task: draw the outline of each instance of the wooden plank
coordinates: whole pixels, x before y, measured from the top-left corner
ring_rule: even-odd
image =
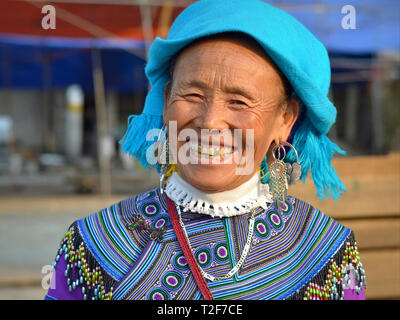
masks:
[[[365,271],[367,283],[366,298],[369,299],[400,299],[400,249],[388,249],[386,250],[382,250],[364,251],[360,250],[360,257]]]
[[[375,219],[349,220],[339,221],[344,225],[354,231],[358,246],[360,250],[365,249],[400,248],[400,219],[390,218],[388,219]]]
[[[331,199],[320,200],[316,195],[316,189],[310,178],[305,185],[300,182],[293,186],[289,187],[289,194],[299,198],[311,204],[327,214],[335,218],[373,217],[378,217],[399,216],[400,212],[400,176],[362,176],[358,177],[345,177],[341,179],[348,189],[347,192],[342,195],[338,201]]]
[[[395,153],[385,156],[342,157],[333,159],[332,163],[348,190],[337,202],[332,199],[320,200],[316,195],[316,190],[312,180],[308,178],[306,184],[299,182],[295,185],[289,188],[289,194],[306,201],[332,217],[340,219],[359,217],[398,217],[400,214],[400,153]]]
[[[395,175],[400,176],[400,152],[395,152],[387,155],[373,156],[339,157],[334,157],[332,160],[332,164],[335,169],[340,177],[349,176],[370,176],[383,175],[390,176]]]
[[[75,211],[85,212],[89,214],[94,213],[101,209],[109,206],[123,199],[127,198],[127,196],[119,195],[112,196],[90,195],[64,195],[62,196],[34,197],[8,197],[0,198],[0,215],[15,214],[24,214],[31,215],[40,213],[55,214],[64,214],[67,212],[77,212]]]
[[[47,290],[45,290],[41,287],[25,287],[27,288],[21,287],[0,287],[0,300],[43,300],[46,294],[47,294]]]
[[[289,188],[289,193],[313,205],[354,231],[360,250],[360,255],[367,275],[367,299],[387,299],[400,298],[400,174],[400,153],[383,156],[374,156],[345,158],[334,158],[332,163],[348,190],[337,202],[330,200],[321,200],[316,197],[316,191],[312,180],[308,179],[306,184],[299,183]]]

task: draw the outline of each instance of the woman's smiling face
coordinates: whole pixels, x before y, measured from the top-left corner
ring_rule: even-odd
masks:
[[[287,99],[281,77],[273,64],[262,50],[248,41],[229,37],[204,40],[191,45],[180,53],[175,64],[172,78],[165,91],[164,121],[169,126],[175,120],[178,135],[188,129],[198,134],[199,139],[189,141],[172,137],[173,131],[168,127],[169,140],[176,141],[177,152],[186,144],[193,151],[190,163],[183,161],[178,154],[174,154],[178,169],[183,179],[198,189],[209,192],[216,192],[232,189],[240,185],[254,175],[259,165],[273,142],[286,141],[298,114],[299,106],[296,99]],[[214,141],[208,137],[201,138],[201,133],[208,130],[213,130]],[[235,131],[240,134],[240,139],[232,139]],[[245,163],[239,164],[238,159],[245,159]],[[237,172],[240,167],[244,175]]]

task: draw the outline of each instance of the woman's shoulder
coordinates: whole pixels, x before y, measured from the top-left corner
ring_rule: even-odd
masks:
[[[155,221],[164,213],[165,207],[161,199],[158,187],[124,199],[114,203],[72,223],[63,239],[71,237],[71,230],[79,245],[83,243],[107,270],[116,278],[120,278],[140,254],[143,247],[147,244],[149,237],[146,233],[145,228],[135,228],[134,225],[138,218],[144,217],[144,222],[151,225]],[[112,258],[118,255],[118,259]]]
[[[335,249],[346,243],[351,243],[352,246],[356,246],[355,234],[352,230],[336,220],[330,215],[322,211],[317,207],[305,201],[298,198],[289,196],[285,206],[291,206],[287,209],[287,213],[291,215],[291,219],[288,223],[292,226],[296,225],[297,234],[296,236],[310,242],[314,246],[321,243],[327,244],[329,242],[332,247],[332,253],[335,253]],[[285,215],[284,209],[281,214]]]
[[[348,232],[353,232],[341,223],[336,220],[329,214],[320,210],[318,207],[308,202],[296,197],[290,196],[289,195],[287,203],[291,202],[293,207],[292,210],[295,211],[297,216],[309,221],[313,221],[316,223],[311,223],[310,226],[317,226],[321,224],[325,223],[338,228],[345,230]]]
[[[131,266],[138,258],[151,238],[146,228],[134,228],[138,217],[145,217],[145,224],[153,225],[159,216],[162,216],[165,209],[160,197],[158,187],[144,192],[121,200],[73,222],[69,227],[61,240],[53,265],[58,274],[63,274],[63,282],[67,281],[68,292],[76,294],[77,290],[73,290],[78,286],[85,291],[90,290],[90,283],[101,277],[103,281],[103,292],[110,292],[114,284],[121,280]],[[77,295],[84,295],[78,291]],[[50,293],[55,296],[55,292]]]
[[[354,289],[358,296],[362,288],[366,286],[364,270],[360,258],[356,238],[354,232],[314,206],[300,199],[292,197],[288,197],[288,201],[292,206],[291,210],[292,217],[288,226],[290,228],[298,230],[296,236],[296,245],[303,251],[303,255],[308,257],[308,262],[315,266],[308,276],[304,281],[305,285],[290,297],[296,299],[300,297],[305,297],[309,299],[325,297],[326,290],[329,286],[330,297],[342,298],[346,288]],[[334,291],[340,287],[340,291]],[[337,288],[332,291],[331,287]]]

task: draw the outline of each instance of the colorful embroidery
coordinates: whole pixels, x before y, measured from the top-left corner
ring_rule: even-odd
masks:
[[[171,226],[166,205],[157,188],[149,192],[126,199],[82,220],[77,221],[63,240],[61,252],[68,264],[66,271],[67,279],[71,291],[77,288],[84,291],[87,299],[174,299],[185,300],[202,298]],[[358,293],[365,285],[365,276],[351,231],[303,201],[289,197],[281,212],[272,205],[266,210],[262,209],[256,215],[255,230],[248,256],[240,270],[232,279],[208,283],[215,299],[286,299],[321,298],[335,299],[343,297],[343,289],[349,286],[351,274],[355,280],[355,289]],[[212,218],[192,213],[184,213],[183,218],[195,255],[205,271],[214,276],[224,276],[238,260],[245,244],[248,228],[248,215],[225,218]]]
[[[344,295],[344,288],[351,288],[352,284],[351,275],[355,276],[354,283],[355,281],[354,288],[359,295],[362,288],[366,286],[365,273],[360,260],[358,250],[356,244],[352,245],[350,242],[346,242],[346,248],[342,263],[338,266],[334,260],[330,259],[328,272],[324,285],[311,282],[308,286],[305,293],[304,300],[314,300],[343,299]]]
[[[166,231],[166,226],[165,226],[167,219],[163,218],[158,219],[155,224],[157,226],[153,228],[144,218],[139,215],[137,215],[133,217],[133,222],[127,225],[128,229],[132,231],[136,229],[140,229],[145,230],[150,233],[150,239],[153,240],[162,241],[163,238]]]
[[[113,293],[113,286],[107,289],[103,277],[103,273],[100,266],[94,266],[92,262],[94,257],[90,257],[91,262],[89,266],[88,257],[90,254],[86,248],[82,240],[77,248],[76,243],[77,236],[75,230],[76,226],[72,226],[61,241],[60,248],[52,267],[55,267],[58,261],[63,257],[67,263],[65,273],[65,275],[69,291],[71,292],[79,287],[82,292],[83,299],[102,300],[111,300]]]
[[[226,243],[218,243],[214,248],[214,256],[217,261],[225,261],[229,259],[229,252]]]
[[[319,273],[318,265],[328,265],[332,256],[332,252],[336,252],[346,239],[352,243],[350,230],[346,228],[321,212],[302,201],[289,197],[281,212],[272,205],[268,210],[260,210],[256,216],[255,233],[249,255],[237,276],[222,282],[208,283],[216,299],[302,299],[310,282],[304,280],[317,274],[325,274],[325,269]],[[197,299],[201,297],[169,223],[163,244],[146,247],[146,260],[139,263],[127,274],[122,284],[116,290],[116,299]],[[238,260],[246,239],[248,224],[248,215],[229,218],[210,218],[186,212],[183,216],[196,259],[205,271],[215,276],[224,275],[230,270],[233,262]],[[182,276],[183,282],[179,288],[168,286],[165,277],[170,272],[175,272]],[[151,221],[156,221],[165,215],[165,205],[162,198],[159,198],[161,211]],[[142,196],[145,202],[157,202],[156,193],[154,197]],[[142,200],[136,205],[140,209],[143,204]],[[156,294],[149,295],[149,291]],[[302,288],[297,291],[293,288]]]
[[[254,245],[258,243],[269,239],[279,234],[284,228],[287,222],[290,218],[293,212],[294,197],[289,197],[284,204],[281,212],[276,209],[274,205],[272,205],[265,211],[258,215],[255,221],[255,235],[253,238],[253,243]]]

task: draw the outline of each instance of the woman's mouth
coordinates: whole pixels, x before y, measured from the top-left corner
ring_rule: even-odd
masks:
[[[195,163],[206,164],[221,164],[224,160],[231,159],[235,151],[235,147],[217,146],[204,145],[200,145],[193,143],[189,143],[189,147],[192,152],[191,153],[194,157]],[[207,162],[202,161],[207,159]]]

